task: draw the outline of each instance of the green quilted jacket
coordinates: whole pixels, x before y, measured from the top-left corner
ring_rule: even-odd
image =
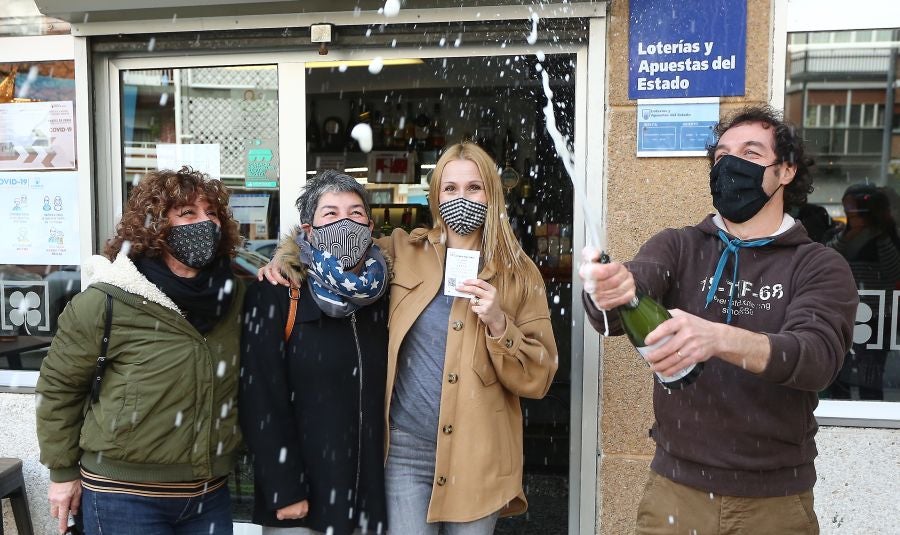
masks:
[[[101,257],[93,257],[83,273],[92,284],[70,302],[60,317],[58,331],[43,362],[37,386],[37,427],[41,462],[50,469],[52,482],[70,481],[79,478],[79,465],[95,474],[124,481],[145,482],[174,482],[206,479],[228,474],[241,439],[237,415],[237,389],[239,369],[239,335],[244,286],[236,280],[231,307],[217,326],[203,337],[181,314],[175,304],[140,273],[126,256],[120,254],[112,263]],[[90,405],[89,398],[103,332],[107,294],[113,297],[112,325],[107,365],[98,402]]]

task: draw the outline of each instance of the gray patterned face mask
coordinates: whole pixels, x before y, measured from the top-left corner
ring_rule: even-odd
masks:
[[[371,232],[368,226],[347,218],[317,227],[312,226],[311,244],[320,251],[329,253],[338,259],[344,269],[350,269],[357,265],[363,257],[372,242]]]
[[[211,263],[215,256],[221,236],[221,231],[218,225],[209,219],[201,222],[170,227],[166,241],[170,248],[173,257],[186,266],[196,269],[202,269]]]
[[[461,236],[468,235],[483,225],[486,219],[487,209],[486,205],[461,197],[456,198],[445,202],[439,205],[439,212],[445,224],[457,234]]]

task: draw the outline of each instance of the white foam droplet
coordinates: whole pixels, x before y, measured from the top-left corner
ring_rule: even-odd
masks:
[[[226,364],[224,360],[222,360],[218,363],[216,375],[220,378],[224,377],[227,365]]]
[[[175,427],[180,427],[181,424],[183,420],[183,413],[182,411],[178,411],[175,418]]]
[[[532,13],[531,16],[532,24],[532,28],[531,33],[527,36],[526,40],[529,45],[534,45],[537,41],[537,26],[539,19],[538,15],[536,13]]]
[[[279,458],[279,462],[280,464],[284,464],[286,462],[287,450],[284,446],[280,449]]]
[[[373,147],[373,139],[372,130],[369,124],[363,123],[358,123],[353,128],[350,134],[352,138],[358,142],[361,150],[365,153],[367,153],[371,151]]]
[[[383,12],[386,18],[390,18],[395,17],[399,14],[400,8],[400,4],[399,0],[386,0],[383,8]]]
[[[369,72],[373,74],[378,74],[382,71],[383,67],[383,60],[380,56],[374,58],[370,63],[368,67]]]

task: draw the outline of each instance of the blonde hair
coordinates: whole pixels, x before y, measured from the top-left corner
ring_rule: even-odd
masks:
[[[511,277],[518,280],[524,288],[543,288],[543,280],[530,258],[524,252],[510,226],[500,176],[495,162],[482,148],[471,142],[456,143],[447,149],[438,160],[432,173],[429,192],[429,204],[434,228],[439,228],[445,237],[448,231],[439,212],[441,180],[444,169],[449,162],[457,160],[468,160],[475,164],[484,183],[488,209],[482,232],[482,240],[481,249],[484,255],[485,266],[491,266],[501,282],[500,286]]]

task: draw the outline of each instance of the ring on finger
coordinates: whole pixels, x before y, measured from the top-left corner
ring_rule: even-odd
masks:
[[[684,356],[680,351],[676,351],[679,361],[680,360],[684,358]]]
[[[480,298],[477,296],[475,296],[473,302],[474,306],[479,306],[480,304]]]

